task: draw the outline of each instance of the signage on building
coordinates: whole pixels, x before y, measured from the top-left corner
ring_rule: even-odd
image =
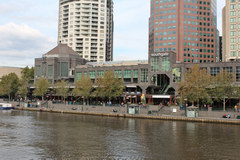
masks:
[[[162,57],[169,56],[169,53],[168,53],[162,52],[164,53],[155,53],[151,54],[152,57],[156,57],[161,56]]]

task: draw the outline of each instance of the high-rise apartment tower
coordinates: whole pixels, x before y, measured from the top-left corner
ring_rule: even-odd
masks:
[[[193,63],[216,62],[217,42],[217,10],[216,12],[217,7],[216,0],[151,0],[151,15],[149,21],[149,55],[157,52],[172,51],[176,53],[176,59],[180,62]]]
[[[240,1],[238,0],[226,0],[226,5],[223,9],[223,31],[222,29],[223,37],[222,35],[223,43],[223,61],[234,61],[238,59],[240,59]]]
[[[58,42],[61,43],[66,44],[79,54],[81,57],[93,62],[97,62],[112,61],[113,57],[113,0],[59,0],[59,15],[58,38]]]

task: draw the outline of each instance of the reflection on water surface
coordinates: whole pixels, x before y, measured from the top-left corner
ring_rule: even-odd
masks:
[[[74,115],[19,111],[5,112],[0,112],[0,151],[1,159],[73,159],[140,159],[223,159],[239,159],[240,153],[239,151],[240,147],[240,127],[236,125],[229,125],[209,124],[178,122],[151,120],[129,119],[101,117]]]

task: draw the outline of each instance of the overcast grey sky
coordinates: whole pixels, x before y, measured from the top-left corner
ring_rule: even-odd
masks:
[[[38,1],[34,0],[0,0],[0,13],[1,17],[0,22],[0,57],[1,55],[0,66],[24,66],[28,65],[32,66],[34,63],[34,58],[39,57],[57,45],[57,31],[58,9],[58,0],[42,0]],[[150,6],[150,0],[114,0],[114,18],[115,22],[114,37],[114,60],[126,60],[147,59],[148,37],[148,22]],[[225,0],[217,0],[218,4],[218,27],[221,33],[221,15],[222,9],[225,3]]]

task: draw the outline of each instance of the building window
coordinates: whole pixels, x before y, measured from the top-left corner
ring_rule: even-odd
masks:
[[[88,77],[88,75],[89,77],[88,72],[84,72],[84,77]]]
[[[170,62],[169,57],[163,57],[162,60],[162,71],[169,71],[170,69]]]
[[[127,78],[131,78],[132,77],[131,72],[131,70],[124,70],[124,76],[122,77]]]
[[[43,62],[42,65],[42,73],[41,71],[42,76],[46,76],[47,66],[46,62]]]
[[[240,82],[240,66],[237,66],[236,69],[236,81],[239,82]]]
[[[120,70],[115,70],[114,73],[115,77],[118,78],[122,78],[122,71]]]
[[[141,82],[148,82],[148,69],[141,69]]]
[[[233,72],[233,68],[231,67],[223,67],[223,71],[225,71],[231,73]]]
[[[77,72],[76,75],[76,81],[81,80],[82,76],[82,72]]]
[[[68,62],[61,62],[60,67],[61,72],[59,73],[61,73],[60,76],[63,77],[68,77],[68,72],[69,68],[68,70],[69,65],[68,67]]]
[[[48,72],[47,73],[48,77],[52,77],[53,75],[53,65],[48,65]]]
[[[90,71],[92,72],[89,72],[90,79],[95,79],[96,77],[96,72],[94,71]]]
[[[138,70],[133,70],[133,78],[138,78]]]
[[[97,76],[99,77],[103,77],[104,73],[104,71],[97,71]]]
[[[41,76],[41,66],[40,65],[36,65],[35,69],[36,67],[36,75],[37,77]]]
[[[151,60],[151,71],[155,72],[160,71],[160,62],[159,57],[152,57]]]
[[[211,76],[216,76],[218,73],[219,75],[220,69],[219,67],[212,67],[211,66],[210,71]]]

